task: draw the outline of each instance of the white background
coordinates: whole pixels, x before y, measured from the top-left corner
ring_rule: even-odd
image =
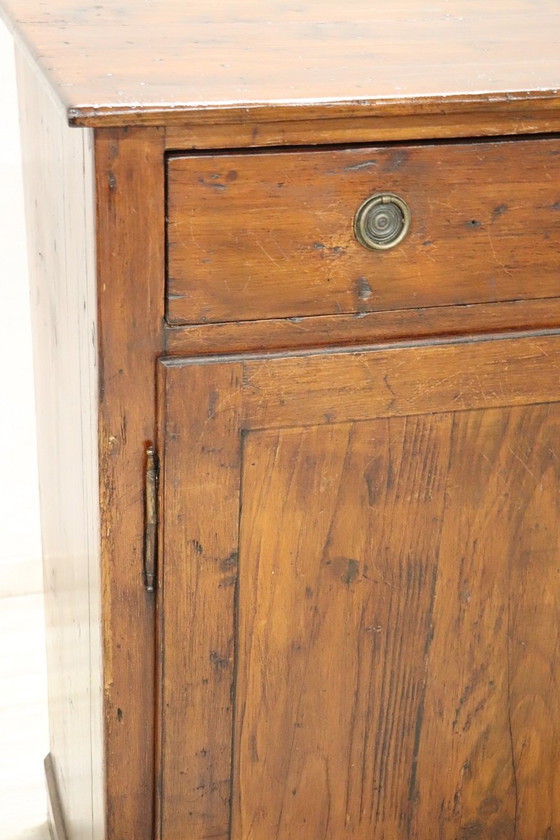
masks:
[[[12,38],[0,21],[0,341],[0,597],[10,594],[22,594],[39,591],[41,587],[40,547],[32,366],[32,353],[26,260],[18,118]]]
[[[12,38],[0,21],[0,515],[0,743],[0,840],[47,840],[45,789],[42,762],[48,748],[46,702],[45,651],[36,456],[31,338],[17,105]]]

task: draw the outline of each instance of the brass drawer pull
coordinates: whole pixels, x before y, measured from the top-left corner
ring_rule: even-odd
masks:
[[[408,232],[410,224],[410,209],[403,199],[392,193],[381,193],[368,198],[360,207],[355,215],[354,229],[357,240],[365,247],[377,250],[386,250],[394,247],[402,241]]]

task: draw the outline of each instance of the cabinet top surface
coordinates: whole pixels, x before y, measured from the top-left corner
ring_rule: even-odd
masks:
[[[78,125],[178,124],[182,122],[239,122],[253,116],[274,120],[375,115],[487,111],[529,100],[543,108],[560,108],[560,7],[558,0],[375,0],[233,0],[101,0],[86,4],[73,0],[0,0],[0,8],[47,78],[68,113],[69,122]]]

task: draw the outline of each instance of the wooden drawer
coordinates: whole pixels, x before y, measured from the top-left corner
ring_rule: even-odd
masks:
[[[171,156],[168,161],[168,278],[167,317],[171,324],[181,324],[378,311],[560,296],[560,140],[554,139],[382,146],[341,149]],[[411,221],[408,236],[392,250],[376,251],[362,246],[354,235],[354,216],[367,197],[386,191],[400,195],[410,207]]]

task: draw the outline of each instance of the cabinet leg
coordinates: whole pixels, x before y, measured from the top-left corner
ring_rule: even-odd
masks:
[[[47,787],[48,811],[48,819],[50,832],[53,840],[68,840],[64,825],[62,812],[51,754],[47,754],[44,763]]]

